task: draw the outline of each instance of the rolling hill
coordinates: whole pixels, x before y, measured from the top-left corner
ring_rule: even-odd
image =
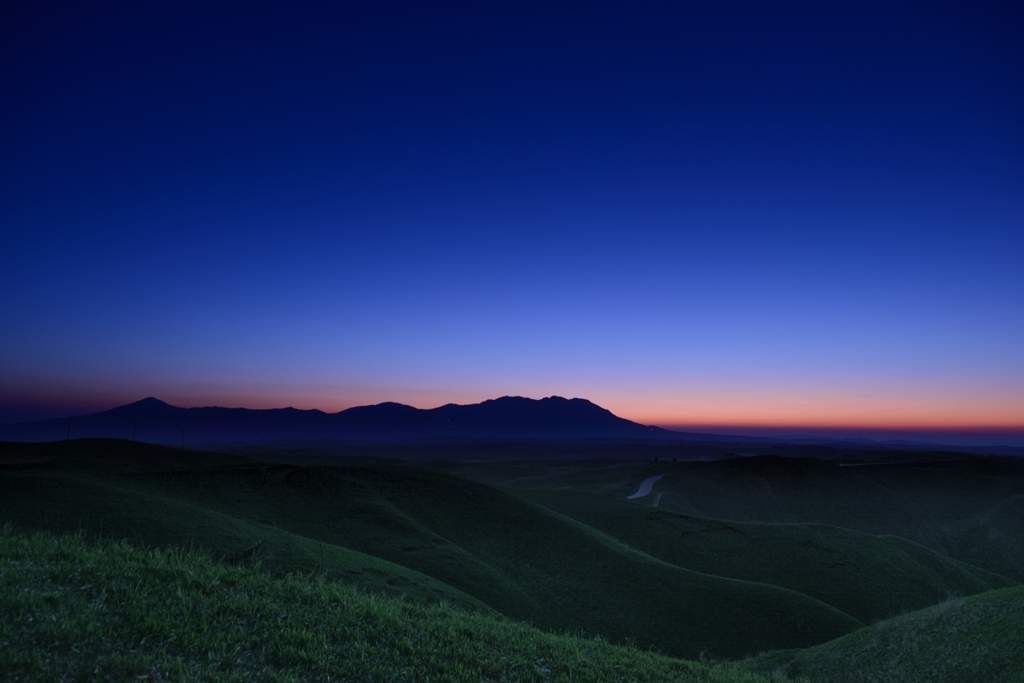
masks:
[[[238,682],[270,680],[288,683],[311,680],[464,683],[491,681],[621,683],[767,683],[768,676],[671,658],[599,640],[552,634],[493,615],[467,612],[444,605],[423,605],[365,593],[320,575],[292,574],[281,577],[253,568],[216,562],[206,553],[166,549],[145,552],[126,543],[88,542],[80,536],[19,535],[0,529],[0,611],[4,616],[0,668],[10,683],[47,680],[196,680]]]
[[[556,462],[404,465],[398,461],[360,458],[306,466],[112,440],[78,440],[55,444],[0,444],[0,521],[25,531],[80,532],[90,538],[124,539],[140,548],[191,547],[211,553],[215,559],[243,567],[257,564],[274,576],[312,572],[372,593],[400,596],[419,604],[445,603],[460,610],[512,618],[549,631],[596,635],[677,656],[709,656],[733,659],[767,651],[807,648],[839,638],[883,617],[940,603],[951,595],[979,594],[1015,581],[902,538],[868,534],[835,524],[749,521],[684,514],[677,509],[690,503],[683,495],[708,485],[744,515],[757,508],[777,515],[794,505],[801,480],[808,485],[804,510],[828,509],[813,485],[826,491],[867,486],[865,500],[884,500],[877,491],[900,483],[920,506],[930,502],[911,472],[752,458],[723,463]],[[985,476],[958,478],[971,495],[998,490],[1005,496],[987,504],[987,518],[997,530],[1015,501],[1015,471],[997,461],[977,464]],[[626,500],[642,479],[664,473],[648,498]],[[955,484],[940,477],[935,495],[949,496]],[[452,473],[477,474],[491,484]],[[950,501],[938,499],[929,503],[936,509]],[[757,499],[756,490],[775,494]]]
[[[722,657],[738,657],[763,650],[820,643],[859,627],[861,622],[814,598],[782,587],[695,572],[650,556],[589,526],[497,488],[429,470],[385,464],[369,467],[304,468],[258,464],[192,469],[150,467],[148,471],[113,471],[98,469],[73,458],[6,468],[0,477],[0,518],[23,528],[62,532],[82,530],[91,535],[126,539],[146,547],[184,545],[205,548],[223,558],[259,559],[266,568],[279,571],[322,571],[370,589],[385,584],[392,592],[408,586],[411,597],[487,607],[547,629],[579,631],[687,657],[703,652]],[[134,444],[141,458],[148,450],[155,460],[169,457],[171,450]]]
[[[1020,683],[1024,680],[1024,587],[1018,586],[950,600],[928,608],[898,616],[813,648],[767,654],[744,664],[754,669],[831,683],[914,683],[920,681],[935,683],[974,683],[978,681],[997,683]]]
[[[1024,460],[1012,457],[963,457],[922,462],[846,466],[838,461],[770,456],[733,458],[704,462],[580,462],[558,461],[435,465],[446,471],[512,489],[547,489],[578,490],[624,498],[636,491],[643,478],[664,473],[655,488],[660,510],[696,517],[736,522],[825,524],[879,536],[897,536],[925,546],[937,553],[1018,582],[1024,581]],[[651,498],[639,502],[652,505]]]
[[[955,561],[923,546],[895,536],[876,536],[828,525],[803,523],[793,524],[747,523],[695,517],[655,508],[645,504],[583,491],[522,491],[523,496],[602,531],[638,549],[674,565],[709,574],[781,586],[812,596],[868,624],[903,612],[932,605],[954,595],[966,595],[1014,585],[1013,581]]]

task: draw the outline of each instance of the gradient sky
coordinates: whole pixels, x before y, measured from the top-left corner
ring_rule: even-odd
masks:
[[[10,1],[0,8],[0,417],[7,420],[92,412],[152,395],[177,404],[328,409],[392,400],[425,407],[511,395],[584,397],[639,422],[685,427],[986,429],[1024,432],[1024,23],[1013,3],[937,2],[634,3],[298,4],[293,2],[55,3]]]

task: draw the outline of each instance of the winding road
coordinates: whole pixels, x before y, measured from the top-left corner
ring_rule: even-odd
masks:
[[[631,496],[627,496],[627,499],[636,499],[648,495],[651,491],[654,484],[656,482],[666,475],[662,474],[645,479],[641,484],[637,492]]]

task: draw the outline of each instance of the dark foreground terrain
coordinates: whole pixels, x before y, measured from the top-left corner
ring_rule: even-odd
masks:
[[[388,613],[420,635],[388,657],[406,667],[373,674],[383,680],[731,680],[774,672],[817,680],[1018,680],[1024,661],[1015,644],[1024,640],[1020,582],[1024,579],[1024,468],[1016,459],[942,455],[909,462],[906,453],[860,460],[765,456],[691,463],[649,458],[556,459],[534,444],[535,459],[498,459],[515,445],[474,446],[474,457],[445,457],[445,446],[435,444],[400,459],[311,452],[205,453],[113,440],[84,440],[44,444],[0,444],[0,524],[7,524],[0,568],[5,613],[36,616],[5,624],[2,668],[45,680],[62,666],[56,653],[89,621],[119,642],[141,627],[106,597],[103,620],[87,614],[100,603],[83,597],[80,615],[68,595],[90,596],[96,581],[80,579],[91,572],[129,572],[140,589],[161,572],[204,596],[190,619],[213,619],[232,592],[213,588],[226,579],[182,579],[199,574],[259,583],[272,602],[284,594],[317,595],[275,609],[294,615],[307,607],[327,616],[332,600],[344,605],[373,594],[360,613],[375,624]],[[265,649],[231,663],[221,648],[214,677],[252,677],[254,661],[274,672],[295,668],[294,659],[271,657],[276,647],[334,666],[308,669],[306,677],[323,678],[328,670],[365,680],[322,632],[294,636],[309,646],[275,644],[275,632],[256,609],[244,617],[266,631]],[[512,627],[526,630],[506,642],[555,638],[561,655],[529,654],[487,644],[493,666],[444,679],[439,668],[416,671],[413,663],[462,642],[477,644],[472,633]],[[151,651],[141,644],[111,671],[169,672],[202,656],[202,639],[179,652],[165,644]],[[656,658],[622,666],[620,657],[653,657],[651,650],[666,656],[735,662],[712,668]],[[587,650],[586,661],[621,662],[606,671],[573,669],[564,653]],[[181,619],[153,626],[155,642],[172,637]],[[660,476],[647,495],[632,499],[644,480]],[[534,667],[503,669],[499,663],[532,659]],[[343,598],[323,598],[324,591],[352,591]],[[99,655],[83,649],[75,667]],[[56,626],[38,625],[49,608]],[[862,656],[865,649],[888,653],[885,658]]]

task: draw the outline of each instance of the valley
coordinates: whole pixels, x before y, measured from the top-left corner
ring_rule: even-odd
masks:
[[[320,452],[205,453],[108,439],[87,439],[41,444],[0,444],[0,522],[13,534],[70,534],[96,542],[122,542],[144,551],[182,548],[207,554],[212,561],[280,577],[306,575],[348,586],[359,592],[496,619],[510,619],[548,633],[573,634],[689,660],[705,657],[771,674],[773,668],[816,679],[828,667],[810,654],[889,624],[911,623],[908,616],[971,595],[1016,600],[1024,564],[1024,467],[1015,459],[970,457],[874,467],[847,467],[833,460],[768,456],[680,462],[627,459],[486,459],[486,446],[477,446],[476,457],[445,460],[435,445],[414,459]],[[1006,655],[1003,667],[1024,666],[1018,655]]]

